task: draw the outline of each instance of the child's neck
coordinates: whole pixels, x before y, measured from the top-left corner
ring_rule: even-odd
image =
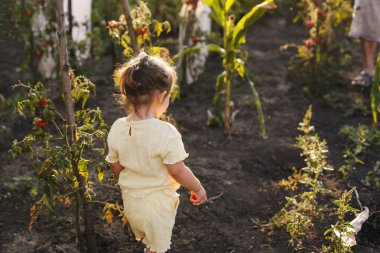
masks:
[[[149,108],[144,108],[140,107],[139,109],[136,109],[128,116],[129,120],[133,121],[137,121],[141,120],[150,119],[155,117],[155,112]]]

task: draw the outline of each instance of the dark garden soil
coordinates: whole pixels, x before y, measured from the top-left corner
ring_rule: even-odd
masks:
[[[337,134],[343,124],[371,124],[370,114],[361,111],[345,117],[343,110],[334,109],[321,98],[309,98],[303,91],[303,87],[288,77],[288,60],[294,52],[278,50],[285,43],[294,42],[299,43],[305,35],[302,28],[283,19],[272,17],[261,22],[250,32],[246,47],[249,52],[250,69],[255,76],[257,87],[263,103],[268,137],[264,139],[260,137],[257,117],[248,85],[236,81],[233,96],[236,107],[241,111],[236,115],[235,134],[230,138],[226,138],[221,129],[206,127],[207,114],[206,110],[212,107],[215,77],[221,70],[220,60],[213,55],[208,62],[205,73],[196,84],[184,88],[182,98],[174,103],[169,110],[183,129],[183,139],[190,156],[186,161],[203,183],[210,197],[224,194],[212,202],[200,207],[193,207],[188,200],[190,194],[181,188],[181,201],[172,238],[172,253],[187,252],[201,253],[292,252],[287,242],[288,238],[285,232],[277,229],[267,233],[259,231],[251,219],[256,218],[267,222],[283,205],[286,192],[277,186],[278,181],[289,176],[293,166],[300,168],[304,165],[299,149],[295,145],[295,138],[298,134],[297,127],[309,105],[313,106],[313,123],[320,136],[328,141],[330,162],[336,168],[343,164],[342,154],[344,138]],[[62,215],[53,216],[50,222],[44,218],[35,225],[32,233],[28,233],[29,209],[33,201],[27,195],[11,195],[3,183],[16,184],[21,176],[32,170],[27,157],[12,162],[7,159],[6,153],[13,139],[22,137],[30,128],[27,121],[21,121],[13,114],[2,123],[8,128],[0,134],[0,165],[1,180],[0,189],[0,252],[75,252],[75,228],[73,218],[64,211],[64,207],[58,205]],[[110,227],[101,218],[101,206],[94,206],[95,231],[100,252],[142,252],[143,246],[135,241],[117,218]],[[97,99],[91,102],[103,110],[106,121],[110,124],[125,113],[112,101],[111,61],[106,58],[91,64],[87,75],[97,84]],[[374,214],[364,226],[358,240],[359,245],[354,248],[355,252],[380,252],[380,215]],[[356,185],[363,205],[368,206],[371,211],[380,210],[379,193],[360,184],[360,180],[366,174],[358,172],[356,179],[351,181],[351,186]],[[304,252],[317,252],[323,242],[323,231],[336,222],[333,216],[316,223],[316,236],[306,241]],[[337,198],[347,186],[341,179],[338,173],[334,172],[327,175],[325,181],[334,192],[323,201],[330,203],[332,197]],[[363,97],[365,105],[369,108],[368,91],[353,91],[348,85],[336,83],[331,79],[331,90],[348,96]],[[121,201],[120,191],[96,184],[97,199]],[[13,51],[0,48],[2,57],[0,71],[9,63],[3,59],[12,58]],[[22,78],[15,72],[10,78],[2,76],[2,85],[9,85]],[[347,73],[356,73],[362,58],[355,58]],[[353,52],[360,57],[359,46],[353,44]],[[351,205],[359,207],[354,197]],[[104,70],[104,66],[109,66],[108,70]],[[347,81],[352,76],[347,74]]]

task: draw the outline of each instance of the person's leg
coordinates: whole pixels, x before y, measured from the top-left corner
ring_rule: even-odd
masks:
[[[375,70],[375,55],[377,44],[377,42],[370,41],[362,39],[363,59],[363,68],[360,74],[352,80],[352,85],[362,87],[371,87]]]
[[[363,70],[368,73],[372,75],[373,75],[375,70],[374,61],[377,44],[377,42],[368,41],[363,39],[362,42],[363,48],[364,66]]]

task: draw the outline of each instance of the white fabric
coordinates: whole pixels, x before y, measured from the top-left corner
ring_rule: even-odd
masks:
[[[89,39],[87,35],[91,30],[91,20],[92,4],[92,0],[72,0],[72,10],[73,22],[77,24],[73,28],[73,41],[76,43],[82,43],[86,46],[83,52],[76,50],[76,57],[79,64],[82,64],[84,60],[90,56],[90,44],[91,40]],[[65,12],[67,12],[68,0],[64,0],[64,6]],[[66,25],[68,22],[66,19]]]
[[[359,38],[369,41],[376,42],[380,42],[380,0],[356,0],[354,7],[353,18],[350,29],[349,34],[350,37]]]
[[[188,155],[185,150],[180,134],[173,125],[155,118],[137,121],[127,121],[125,117],[115,121],[111,128],[107,138],[109,150],[106,160],[110,163],[114,163],[118,161],[125,168],[120,172],[118,183],[121,189],[136,198],[143,198],[152,193],[164,189],[169,189],[176,192],[180,185],[170,175],[165,164],[173,164],[185,159]]]
[[[197,41],[196,45],[200,46],[201,50],[197,53],[192,53],[186,56],[186,80],[187,84],[190,84],[197,80],[200,74],[203,72],[205,63],[208,55],[208,51],[205,40],[207,36],[211,33],[211,20],[210,15],[211,11],[210,8],[201,1],[199,1],[195,10],[195,14],[196,20],[193,27],[193,34],[200,33],[203,35],[196,39]],[[186,23],[180,23],[179,42],[179,52],[182,52],[186,47],[191,46],[195,46],[190,38],[189,41],[185,42],[186,30]],[[180,17],[184,19],[188,18],[188,13],[191,11],[192,7],[191,5],[184,4],[180,12]]]

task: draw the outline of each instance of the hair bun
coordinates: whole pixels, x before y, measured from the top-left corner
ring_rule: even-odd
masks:
[[[142,62],[146,60],[148,56],[145,52],[140,52],[138,56],[138,57]]]

